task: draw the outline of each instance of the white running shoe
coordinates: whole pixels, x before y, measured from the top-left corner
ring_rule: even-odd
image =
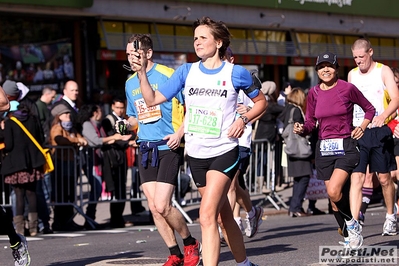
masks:
[[[356,252],[356,250],[353,250],[350,246],[350,242],[349,237],[344,237],[344,241],[339,241],[339,244],[342,245],[343,245],[343,249],[339,253],[337,256],[339,258],[346,259],[350,258],[354,256]]]
[[[390,219],[386,219],[383,226],[383,231],[382,236],[393,236],[397,235],[397,221],[391,221]]]
[[[347,226],[348,235],[349,239],[349,244],[350,248],[356,250],[360,248],[362,246],[363,242],[363,238],[361,234],[362,230],[362,228],[360,224],[356,221],[355,220],[355,224],[351,226]]]
[[[245,234],[245,229],[243,225],[242,219],[240,217],[240,219],[235,220],[237,224],[243,235]]]
[[[262,218],[263,214],[263,208],[261,207],[255,207],[255,214],[252,218],[248,218],[248,217],[245,219],[247,226],[245,230],[246,234],[247,237],[251,238],[257,234],[259,227],[262,223],[263,222]]]
[[[14,258],[15,263],[13,264],[16,266],[29,266],[31,261],[31,259],[28,250],[28,245],[25,237],[19,234],[18,235],[20,238],[21,239],[19,243],[12,247],[11,248],[12,250],[12,254]]]

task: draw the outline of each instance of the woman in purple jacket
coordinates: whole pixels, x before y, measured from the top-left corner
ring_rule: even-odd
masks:
[[[352,171],[358,163],[360,157],[360,153],[357,146],[357,140],[363,136],[364,131],[372,119],[375,113],[375,109],[372,105],[354,85],[338,78],[338,68],[337,55],[327,52],[317,56],[316,69],[319,79],[319,84],[314,87],[309,91],[306,112],[306,119],[304,124],[295,123],[294,128],[294,133],[305,135],[309,134],[318,124],[319,128],[319,139],[316,145],[315,156],[315,161],[318,179],[324,180],[326,185],[328,194],[332,204],[334,215],[344,236],[344,242],[339,242],[346,247],[344,248],[357,249],[363,244],[363,238],[361,234],[361,227],[358,221],[354,220],[350,210],[349,197],[349,193],[345,189],[345,185]],[[359,105],[365,113],[364,120],[360,126],[354,128],[352,124],[353,116],[353,109],[355,104]]]

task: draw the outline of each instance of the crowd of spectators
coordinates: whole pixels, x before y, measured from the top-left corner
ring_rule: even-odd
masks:
[[[44,87],[40,98],[35,102],[28,97],[29,89],[23,82],[6,79],[2,86],[10,102],[10,110],[2,114],[0,137],[0,142],[4,143],[3,150],[3,161],[8,161],[1,166],[4,183],[2,188],[11,198],[11,202],[1,202],[11,205],[14,224],[18,234],[34,236],[38,233],[50,234],[54,231],[68,231],[86,229],[96,229],[98,224],[94,222],[96,211],[96,201],[100,200],[102,192],[111,195],[106,199],[126,200],[127,180],[127,150],[134,149],[135,132],[123,136],[115,132],[114,125],[118,120],[124,119],[125,111],[125,99],[114,99],[110,114],[104,116],[101,106],[94,104],[83,104],[79,109],[76,103],[79,92],[78,84],[72,80],[66,81],[61,97],[57,97],[57,90],[49,86]],[[87,178],[89,203],[85,209],[86,222],[83,226],[75,223],[73,219],[76,214],[77,184],[83,181],[83,177]],[[53,172],[45,174],[42,169],[45,161],[39,150],[20,127],[10,117],[18,119],[42,146],[50,148],[55,168]],[[111,202],[110,207],[111,220],[109,225],[114,228],[132,224],[124,221],[123,214],[125,207],[125,202]],[[133,204],[137,208],[137,212],[145,210],[141,204]]]

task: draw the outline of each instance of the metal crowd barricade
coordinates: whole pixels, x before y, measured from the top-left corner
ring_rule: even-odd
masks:
[[[270,143],[267,139],[258,139],[252,141],[252,154],[250,158],[249,166],[245,176],[248,186],[249,191],[251,196],[256,195],[266,194],[266,198],[257,204],[261,206],[264,202],[268,201],[278,210],[280,210],[280,206],[277,204],[279,203],[285,208],[289,208],[286,204],[276,192],[275,157],[275,153],[274,144]]]
[[[102,162],[96,160],[104,157],[100,147],[55,146],[46,146],[54,151],[52,156],[55,170],[50,175],[50,183],[43,192],[49,196],[48,205],[53,207],[58,206],[73,206],[75,212],[71,219],[79,213],[91,227],[95,228],[97,224],[89,215],[90,208],[100,203],[108,203],[146,201],[144,194],[141,189],[137,164],[139,163],[136,156],[134,165],[128,166],[126,153],[124,153],[125,158],[124,163],[113,177],[115,181],[115,188],[114,193],[102,195],[103,189],[103,177],[102,175],[103,167],[98,167]],[[2,175],[0,187],[1,195],[1,204],[6,207],[12,207],[12,202],[11,198],[12,188],[10,185],[4,183],[4,178]],[[180,205],[179,201],[180,189],[180,174],[179,181],[176,191],[176,195],[172,199],[172,204],[179,210],[189,223],[194,223],[191,219]],[[134,155],[138,154],[137,148]]]
[[[50,184],[49,190],[44,192],[50,194],[50,199],[48,203],[49,206],[64,206],[68,205],[72,206],[76,211],[75,215],[78,213],[86,218],[80,200],[81,196],[79,182],[81,174],[82,164],[81,158],[79,155],[80,151],[76,147],[70,146],[49,146],[53,154],[52,156],[54,165],[54,171],[50,173]],[[70,220],[74,218],[71,216]]]
[[[128,166],[126,152],[123,153],[125,157],[122,164],[117,167],[112,168],[118,172],[112,172],[108,177],[112,176],[112,180],[105,180],[104,167],[106,156],[119,156],[116,154],[111,154],[105,155],[106,152],[112,152],[112,149],[108,149],[102,150],[101,147],[86,147],[81,149],[79,154],[82,167],[80,178],[79,187],[80,192],[78,200],[79,200],[81,208],[87,206],[84,216],[86,220],[93,228],[97,225],[90,217],[90,212],[95,212],[91,215],[95,216],[96,205],[100,203],[115,203],[122,202],[145,201],[147,200],[141,190],[140,187],[138,168],[134,165],[130,167]],[[104,192],[106,186],[108,181],[111,181],[114,187],[111,192]]]
[[[100,203],[110,203],[140,201],[145,201],[146,199],[141,191],[136,167],[128,167],[127,162],[126,153],[123,153],[125,157],[124,163],[114,177],[115,183],[115,189],[113,193],[103,195],[103,182],[102,171],[104,170],[101,159],[104,158],[102,154],[101,147],[82,147],[78,148],[70,146],[50,146],[49,148],[54,149],[53,160],[55,169],[51,174],[51,191],[46,192],[51,194],[50,206],[72,205],[76,211],[75,214],[80,214],[91,227],[95,228],[97,224],[90,216],[89,212],[93,211],[92,215],[95,217],[96,205]]]
[[[83,216],[88,224],[94,228],[97,223],[87,215],[87,208],[91,205],[95,205],[99,203],[145,201],[147,200],[141,190],[140,186],[138,168],[135,166],[139,163],[136,158],[136,162],[134,166],[129,166],[125,163],[122,168],[122,172],[117,173],[119,184],[123,183],[127,186],[117,186],[113,196],[106,195],[103,198],[102,191],[103,179],[99,170],[95,168],[95,155],[100,152],[99,147],[82,147],[78,148],[69,146],[52,146],[48,148],[54,149],[55,153],[53,157],[55,169],[51,174],[51,191],[46,192],[51,194],[50,206],[65,205],[72,205],[76,211],[74,215],[79,214]],[[254,140],[252,144],[252,152],[248,169],[244,176],[248,188],[251,196],[267,195],[258,205],[262,204],[268,200],[276,209],[280,209],[279,203],[285,208],[289,208],[275,191],[275,159],[274,146],[269,143],[265,138],[258,140]],[[181,175],[179,174],[176,189],[176,193],[172,199],[172,203],[183,215],[189,223],[193,223],[191,219],[183,209],[184,206],[198,205],[201,201],[201,196],[196,187],[192,179],[190,178],[191,189],[182,199],[181,194]],[[10,185],[4,184],[4,176],[1,179],[1,201],[2,205],[7,206],[11,205],[10,195],[11,191]],[[182,168],[183,172],[189,174],[186,160],[184,160],[184,164]],[[119,194],[120,196],[116,198],[114,194]],[[184,200],[184,204],[180,203]]]
[[[103,162],[97,160],[105,159],[104,151],[99,147],[80,147],[76,160],[79,164],[79,169],[77,178],[76,193],[76,203],[74,206],[79,214],[83,216],[88,224],[94,228],[98,225],[90,216],[95,216],[96,205],[102,203],[115,203],[122,202],[145,201],[147,200],[140,188],[139,172],[137,167],[138,161],[135,157],[135,165],[129,167],[127,161],[128,157],[125,157],[124,164],[117,168],[119,173],[112,173],[115,187],[112,193],[103,194],[104,168]],[[176,200],[174,197],[171,202],[183,215],[189,223],[193,223],[191,219]],[[138,151],[136,148],[135,154],[136,156]],[[58,201],[52,204],[60,204]],[[90,213],[94,210],[94,213]]]

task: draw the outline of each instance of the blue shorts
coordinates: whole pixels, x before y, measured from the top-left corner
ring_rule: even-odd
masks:
[[[206,187],[206,175],[209,170],[215,170],[221,172],[225,175],[232,180],[237,172],[239,165],[239,158],[240,160],[238,145],[235,148],[219,156],[210,158],[203,159],[195,158],[188,156],[188,161],[192,175],[194,181],[197,187]]]
[[[360,151],[360,160],[358,166],[352,172],[357,172],[366,173],[367,165],[369,165],[369,172],[385,173],[389,173],[391,171],[396,170],[396,163],[394,155],[394,144],[393,137],[391,129],[387,126],[382,126],[384,127],[376,128],[366,129],[362,138],[358,140],[358,143]]]

